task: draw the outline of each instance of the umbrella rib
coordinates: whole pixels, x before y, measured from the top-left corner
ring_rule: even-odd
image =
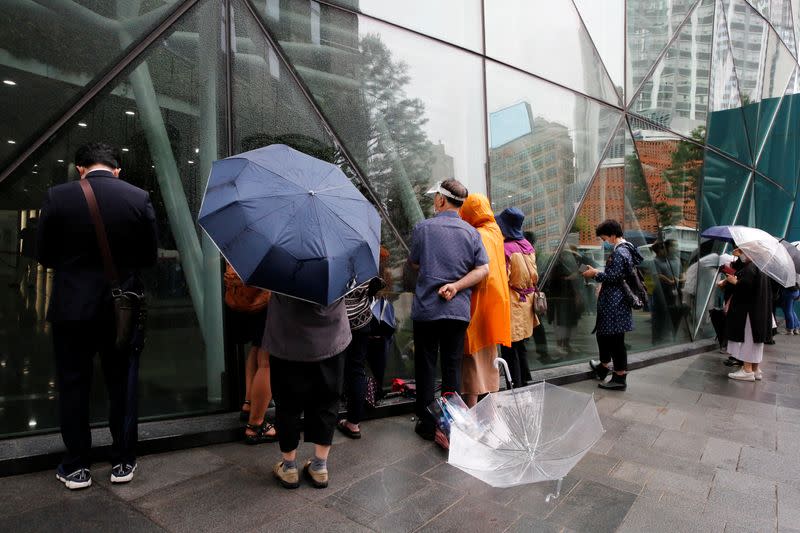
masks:
[[[274,175],[300,190],[301,191],[308,191],[295,182],[284,176],[270,169],[251,159],[242,158],[254,165]]]
[[[321,205],[333,216],[339,220],[345,225],[352,230],[355,234],[360,235],[359,230],[355,228],[349,223],[330,208],[327,204],[323,203],[318,203],[314,205]]]
[[[276,211],[272,211],[248,223],[244,228],[244,229],[237,234],[233,238],[229,240],[229,245],[225,248],[230,248],[246,231],[252,229],[252,225],[261,221],[268,217],[273,215]],[[283,230],[276,237],[276,242],[284,234],[290,222],[294,220],[299,212],[302,205],[296,209],[286,221]],[[309,203],[307,199],[305,203]]]

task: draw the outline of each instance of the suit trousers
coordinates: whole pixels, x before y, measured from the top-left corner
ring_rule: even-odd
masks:
[[[428,427],[433,428],[435,420],[427,408],[434,401],[434,395],[437,359],[441,355],[442,392],[459,392],[461,385],[461,372],[466,330],[470,322],[450,319],[428,321],[414,321],[414,329],[413,333],[415,350],[416,414],[419,420]]]
[[[599,352],[599,358],[602,363],[607,364],[613,360],[614,371],[627,371],[627,350],[625,344],[625,333],[617,333],[619,334],[605,335],[596,334],[596,338]]]
[[[115,332],[113,321],[60,321],[51,323],[59,393],[59,412],[61,433],[67,451],[62,463],[66,472],[72,472],[80,468],[88,468],[91,463],[90,453],[92,441],[89,423],[90,402],[94,354],[99,353],[109,400],[108,422],[113,441],[111,451],[111,465],[126,463],[133,464],[136,460],[135,450],[138,437],[138,386],[139,352],[121,353],[114,348]]]

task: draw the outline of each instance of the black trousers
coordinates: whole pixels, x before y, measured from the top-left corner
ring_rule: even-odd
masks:
[[[321,445],[330,445],[337,421],[343,382],[344,354],[340,354],[321,361],[309,362],[295,362],[270,356],[270,378],[272,391],[276,406],[276,427],[281,451],[285,453],[297,449],[300,441],[301,423],[301,415],[304,421],[303,428],[305,441]]]
[[[136,459],[135,450],[138,437],[138,386],[139,352],[120,353],[114,349],[115,328],[112,321],[67,321],[52,323],[52,330],[59,396],[59,414],[62,438],[67,449],[62,465],[68,473],[81,468],[87,468],[91,465],[90,453],[92,441],[89,423],[90,401],[90,389],[92,381],[94,354],[99,353],[109,400],[109,427],[112,437],[111,464],[134,463]]]
[[[527,359],[527,352],[525,340],[512,342],[511,347],[501,346],[501,357],[507,362],[513,383],[514,388],[524,386],[530,379],[530,371]]]
[[[621,333],[610,335],[596,335],[600,361],[606,364],[613,360],[614,371],[627,371],[627,352],[624,341],[625,333]]]
[[[426,408],[434,401],[434,387],[437,358],[441,357],[442,392],[459,392],[461,383],[461,370],[464,346],[465,334],[469,323],[465,321],[446,319],[431,321],[414,321],[415,369],[416,391],[416,405],[415,409],[418,419],[432,428],[434,424],[434,418]]]
[[[354,424],[360,423],[364,416],[365,408],[365,400],[367,388],[367,380],[366,365],[369,343],[369,337],[370,327],[366,326],[352,332],[352,339],[345,352],[345,392],[347,399],[347,420]]]

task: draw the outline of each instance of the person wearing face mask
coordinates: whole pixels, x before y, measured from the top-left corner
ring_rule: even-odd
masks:
[[[595,330],[600,360],[598,364],[590,360],[590,366],[596,377],[601,380],[600,388],[614,390],[625,390],[627,374],[627,352],[624,339],[625,333],[634,329],[632,311],[627,302],[622,284],[626,276],[642,261],[642,257],[633,245],[624,239],[621,225],[616,220],[608,219],[596,227],[596,234],[604,243],[604,247],[612,246],[613,250],[607,261],[604,273],[588,266],[581,274],[586,278],[593,278],[602,284],[597,303],[597,318]],[[613,372],[610,382],[603,381],[611,371],[609,365],[613,359]]]
[[[726,316],[726,326],[728,341],[728,350],[731,355],[744,362],[742,368],[735,372],[727,374],[729,378],[742,381],[756,381],[762,378],[760,364],[763,358],[764,343],[772,339],[772,290],[769,278],[756,267],[743,251],[737,248],[733,252],[739,264],[735,274],[727,274],[723,285],[732,286],[732,292]]]

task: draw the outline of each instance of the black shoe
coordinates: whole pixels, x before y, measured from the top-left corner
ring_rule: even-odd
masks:
[[[249,445],[253,445],[274,442],[278,440],[277,434],[269,434],[269,431],[273,429],[274,425],[268,422],[265,418],[261,425],[246,424],[245,428],[255,432],[251,435],[245,432],[244,442]]]
[[[132,480],[134,472],[137,467],[137,463],[130,464],[124,463],[114,465],[111,471],[110,481],[113,483],[126,483]]]
[[[732,356],[728,357],[723,363],[724,365],[729,367],[736,366],[741,366],[743,365],[743,361],[739,360],[736,358]]]
[[[415,432],[421,437],[426,440],[434,441],[435,437],[435,428],[421,421],[417,421],[415,428]]]
[[[614,373],[610,381],[608,382],[603,382],[599,383],[598,387],[603,389],[610,390],[626,390],[626,374],[621,375]]]
[[[90,487],[92,483],[91,474],[89,468],[84,468],[73,471],[75,472],[67,473],[60,464],[57,469],[56,476],[59,481],[63,482],[68,489],[72,490],[76,490]]]
[[[601,381],[605,379],[610,371],[609,368],[605,367],[602,363],[589,360],[589,365],[593,372],[595,378]]]

